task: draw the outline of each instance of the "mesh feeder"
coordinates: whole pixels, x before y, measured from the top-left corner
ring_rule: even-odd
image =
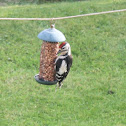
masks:
[[[40,67],[39,74],[35,75],[35,79],[38,83],[48,85],[52,85],[57,83],[56,79],[55,78],[55,71],[54,66],[55,60],[57,57],[57,53],[59,49],[59,42],[62,42],[66,40],[65,35],[64,37],[63,33],[58,30],[54,28],[54,25],[51,25],[51,28],[43,30],[43,31],[38,34],[38,38],[42,40],[43,40],[42,46],[41,46],[40,63]]]

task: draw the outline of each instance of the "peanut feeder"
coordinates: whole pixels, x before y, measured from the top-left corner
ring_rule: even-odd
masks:
[[[54,67],[55,59],[57,58],[57,54],[59,47],[59,42],[62,42],[66,40],[65,35],[64,37],[63,33],[58,30],[54,28],[54,25],[51,25],[51,28],[43,30],[43,31],[38,34],[38,38],[42,40],[43,40],[42,46],[41,46],[40,63],[40,67],[39,74],[35,75],[35,79],[38,83],[48,85],[52,85],[57,83],[56,79],[55,78],[55,71]]]

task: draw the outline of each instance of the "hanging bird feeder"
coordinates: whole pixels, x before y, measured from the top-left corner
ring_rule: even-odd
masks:
[[[55,65],[55,60],[57,57],[57,53],[59,49],[59,42],[62,42],[66,40],[65,35],[64,37],[63,33],[56,29],[55,29],[54,25],[51,25],[51,28],[43,30],[43,31],[38,34],[38,38],[42,40],[43,40],[42,46],[41,46],[40,63],[40,67],[39,74],[35,75],[35,79],[38,83],[48,85],[52,85],[57,83],[56,79],[55,78],[55,71],[54,67]]]

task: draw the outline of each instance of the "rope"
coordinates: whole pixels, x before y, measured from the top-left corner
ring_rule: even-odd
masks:
[[[107,11],[103,12],[92,13],[79,15],[71,16],[64,17],[50,18],[0,18],[0,20],[38,20],[36,21],[45,20],[50,20],[50,21],[54,20],[58,20],[67,19],[79,17],[89,16],[98,15],[111,13],[122,12],[126,11],[126,9],[122,9],[120,10]]]

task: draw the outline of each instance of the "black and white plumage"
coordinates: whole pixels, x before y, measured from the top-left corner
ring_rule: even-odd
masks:
[[[70,44],[66,42],[63,42],[59,47],[58,55],[59,54],[60,54],[57,58],[55,62],[56,77],[56,80],[58,81],[58,85],[61,89],[62,84],[61,83],[67,76],[69,72],[72,65],[72,58]]]

